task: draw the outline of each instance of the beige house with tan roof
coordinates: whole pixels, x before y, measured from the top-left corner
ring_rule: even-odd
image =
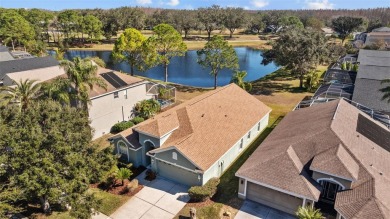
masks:
[[[390,218],[390,131],[384,126],[342,99],[317,105],[289,113],[235,174],[239,179],[239,189],[238,194],[240,198],[247,199],[293,214],[295,213],[299,206],[314,205],[318,208],[326,209],[334,209],[334,213],[337,219],[366,219],[370,218],[381,219]]]
[[[107,86],[106,90],[95,85],[89,94],[91,103],[89,106],[89,117],[91,121],[91,126],[94,130],[93,138],[95,139],[110,132],[111,127],[116,123],[130,120],[133,116],[133,109],[136,103],[146,99],[156,98],[156,93],[150,92],[151,82],[122,73],[99,67],[97,72],[100,78],[104,80]]]
[[[234,84],[231,84],[206,93],[168,110],[148,120],[118,134],[110,139],[115,146],[118,153],[127,161],[132,163],[136,166],[148,166],[159,175],[186,185],[204,185],[211,177],[219,177],[245,149],[262,131],[267,126],[271,109],[254,97]]]

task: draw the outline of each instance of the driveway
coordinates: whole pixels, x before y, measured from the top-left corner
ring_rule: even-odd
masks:
[[[114,219],[153,219],[157,218],[162,219],[171,219],[183,208],[190,199],[187,192],[189,187],[159,177],[151,182],[144,180],[144,171],[138,178],[140,184],[144,185],[144,188],[113,213],[110,217]]]
[[[297,219],[294,216],[280,211],[264,205],[247,200],[246,200],[240,209],[235,218],[236,219]]]

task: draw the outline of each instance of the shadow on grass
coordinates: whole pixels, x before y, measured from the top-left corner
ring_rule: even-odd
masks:
[[[238,178],[234,175],[238,170],[258,147],[264,140],[272,131],[276,126],[283,118],[283,116],[280,116],[260,134],[260,136],[250,144],[246,150],[238,157],[224,174],[220,178],[220,182],[217,193],[212,199],[215,202],[219,202],[237,209],[241,207],[243,201],[238,198]]]

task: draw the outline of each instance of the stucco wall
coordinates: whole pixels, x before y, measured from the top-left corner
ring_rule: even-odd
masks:
[[[336,181],[342,184],[345,188],[346,189],[350,189],[352,184],[352,182],[344,179],[339,178],[334,176],[321,173],[313,171],[313,173],[312,178],[317,181],[317,180],[322,178],[329,179],[331,178]]]
[[[118,98],[114,98],[114,93],[110,93],[91,99],[91,104],[89,107],[89,117],[91,121],[91,127],[95,130],[93,137],[95,139],[105,134],[110,132],[111,127],[115,124],[122,121],[127,121],[133,117],[133,109],[136,103],[146,99],[150,99],[153,97],[146,94],[146,84],[140,84],[135,86],[119,90],[118,91]],[[126,96],[126,91],[127,93],[127,99]]]
[[[58,66],[53,66],[51,67],[43,68],[25,71],[19,72],[10,73],[5,76],[3,80],[3,85],[5,86],[9,86],[13,85],[13,80],[19,83],[20,79],[24,80],[28,79],[32,80],[36,80],[40,82],[46,81],[52,79],[61,75],[65,74],[64,70]]]
[[[209,180],[214,177],[220,177],[229,167],[250,144],[250,143],[258,137],[263,130],[267,127],[269,120],[269,114],[265,116],[257,123],[251,128],[251,135],[249,139],[247,137],[248,132],[233,145],[222,157],[207,170],[204,172],[202,185],[203,184],[204,185]],[[241,139],[243,139],[243,147],[241,148],[240,149]],[[223,162],[223,169],[221,172],[221,162]],[[260,130],[258,130],[258,124],[260,121]]]
[[[169,164],[159,160],[156,160],[152,163],[154,163],[157,170],[157,174],[163,177],[165,177],[176,182],[189,186],[196,186],[201,185],[201,175],[185,169],[183,169],[171,164]],[[198,178],[199,175],[199,180]]]
[[[140,141],[141,145],[144,145],[144,142],[147,141],[151,141],[156,148],[160,146],[160,139],[148,136],[141,133],[139,133],[139,143]]]
[[[113,138],[114,152],[116,154],[120,153],[119,148],[119,142],[124,142],[127,146],[127,151],[128,155],[129,156],[125,155],[127,158],[127,162],[132,163],[134,167],[138,167],[138,166],[142,165],[142,149],[134,150],[129,148],[128,145],[129,147],[128,143],[121,138],[115,138],[114,140]]]
[[[178,151],[174,149],[172,149],[158,153],[155,154],[155,158],[163,160],[180,166],[191,170],[195,170],[196,166],[192,163],[179,152]],[[176,153],[177,156],[177,160],[174,160],[173,157],[173,153]]]

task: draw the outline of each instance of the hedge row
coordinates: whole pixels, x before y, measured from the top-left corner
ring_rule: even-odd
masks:
[[[111,128],[110,132],[116,134],[114,133],[118,133],[132,127],[133,126],[140,123],[144,121],[144,119],[140,117],[134,117],[132,120],[128,121],[120,122],[116,124]]]
[[[214,196],[217,191],[217,186],[218,186],[220,182],[219,178],[212,178],[203,186],[195,186],[191,187],[188,191],[188,193],[192,201],[197,202],[201,202],[205,201],[210,198]]]

